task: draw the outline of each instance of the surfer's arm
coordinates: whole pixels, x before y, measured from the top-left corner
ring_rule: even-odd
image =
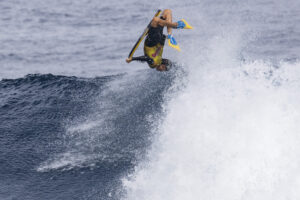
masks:
[[[140,56],[138,57],[132,57],[130,61],[128,62],[134,61],[147,62],[149,64],[153,64],[153,59],[152,59],[147,56]]]
[[[143,62],[147,62],[151,60],[153,60],[147,56],[141,56],[137,57],[132,57],[133,62],[134,60],[137,61]]]
[[[175,28],[179,25],[178,24],[177,22],[173,22],[161,19],[158,17],[154,17],[151,23],[151,26],[156,27],[157,27],[157,25],[170,27]]]

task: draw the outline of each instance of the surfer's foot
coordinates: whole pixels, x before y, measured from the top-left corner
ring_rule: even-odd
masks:
[[[170,46],[174,48],[179,51],[180,51],[180,48],[177,42],[173,36],[172,35],[168,35],[168,38],[167,36],[169,46]]]
[[[130,63],[132,60],[132,58],[127,58],[126,61],[128,63]]]
[[[181,20],[177,22],[177,27],[175,28],[179,29],[182,29],[186,26],[184,22]]]
[[[180,29],[193,29],[193,27],[188,24],[184,19],[181,19],[181,20],[177,22],[177,27],[175,28]]]
[[[177,43],[174,37],[172,36],[174,35],[168,34],[167,39],[169,39],[171,44],[176,45],[177,45]]]

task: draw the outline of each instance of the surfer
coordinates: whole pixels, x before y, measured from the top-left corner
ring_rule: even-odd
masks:
[[[172,63],[170,60],[162,58],[163,48],[167,37],[170,46],[178,50],[180,50],[179,46],[178,46],[176,41],[172,34],[172,28],[178,29],[189,28],[193,28],[187,24],[185,20],[181,20],[177,22],[172,22],[172,11],[169,9],[165,9],[162,13],[160,17],[154,17],[150,23],[148,33],[144,43],[144,56],[134,57],[129,56],[126,60],[127,64],[133,61],[147,62],[150,68],[155,68],[159,71],[165,71],[169,70],[172,65]],[[167,30],[168,36],[163,34],[163,28],[167,26]]]

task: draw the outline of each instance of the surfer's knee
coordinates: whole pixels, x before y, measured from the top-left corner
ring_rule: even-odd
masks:
[[[170,9],[166,9],[163,11],[163,15],[166,15],[164,14],[168,15],[172,14],[172,11]]]
[[[164,10],[162,15],[165,20],[170,21],[172,20],[172,11],[170,9],[166,9]]]
[[[157,27],[158,23],[159,25],[159,20],[161,20],[157,17],[154,17],[151,22],[151,26],[153,27]]]
[[[153,23],[158,23],[160,19],[158,17],[154,17],[152,20]]]

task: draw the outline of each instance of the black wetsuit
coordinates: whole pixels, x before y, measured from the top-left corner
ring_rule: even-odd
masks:
[[[161,26],[155,27],[150,26],[144,45],[148,47],[153,47],[157,45],[159,42],[163,47],[166,39],[166,37],[163,33],[163,28],[165,28]],[[131,59],[134,60],[142,62],[147,62],[149,66],[153,66],[154,62],[153,59],[146,55],[146,52],[144,56],[134,57]],[[163,59],[162,57],[161,64],[168,66],[172,65],[171,64],[171,62],[167,59]],[[161,19],[165,19],[163,18],[161,17]]]
[[[164,45],[166,37],[163,33],[163,29],[164,27],[158,25],[157,27],[152,27],[150,26],[148,33],[148,34],[145,41],[145,45],[151,47],[155,46],[157,43],[161,43],[159,44]]]

